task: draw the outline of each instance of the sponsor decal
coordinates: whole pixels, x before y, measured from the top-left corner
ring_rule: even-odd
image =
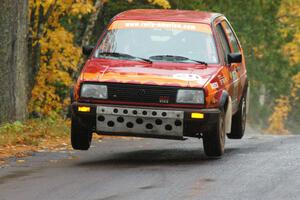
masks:
[[[190,81],[199,81],[203,79],[198,75],[194,74],[175,74],[174,73],[173,78],[181,80]]]
[[[132,20],[119,20],[114,22],[113,22],[109,28],[109,30],[120,29],[128,29],[139,28],[146,29],[144,28],[157,29],[180,30],[192,31],[208,33],[208,34],[212,34],[212,32],[210,26],[206,24],[191,23],[177,22],[172,22],[156,21],[152,21]]]
[[[181,73],[183,74],[175,74],[171,77],[174,79],[180,80],[183,81],[189,81],[192,85],[192,83],[196,84],[200,84],[201,85],[205,84],[206,80],[207,79],[204,79],[200,76],[196,74],[187,74]]]
[[[221,85],[225,85],[226,81],[226,78],[222,75],[218,75],[218,79],[219,79]]]
[[[215,83],[211,83],[211,87],[214,89],[217,89],[219,86],[217,82],[213,82]]]

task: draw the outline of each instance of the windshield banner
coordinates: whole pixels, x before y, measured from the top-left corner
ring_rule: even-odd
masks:
[[[205,24],[195,23],[175,22],[152,21],[147,21],[127,20],[119,20],[114,22],[110,25],[109,30],[122,29],[143,29],[147,28],[152,29],[162,29],[177,30],[192,31],[210,33],[211,35],[211,29],[209,25]]]

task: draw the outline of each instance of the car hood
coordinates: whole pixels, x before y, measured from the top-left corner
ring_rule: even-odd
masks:
[[[185,63],[171,63],[163,62],[150,64],[142,62],[124,61],[104,60],[94,59],[87,62],[81,74],[81,81],[98,82],[121,83],[137,84],[158,85],[170,86],[191,87],[203,87],[205,84],[218,69],[218,66],[206,66],[197,64]]]

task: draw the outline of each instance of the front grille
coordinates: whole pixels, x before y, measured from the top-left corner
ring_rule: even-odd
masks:
[[[156,86],[149,85],[127,84],[108,84],[108,99],[111,100],[116,101],[135,102],[156,103],[176,103],[177,89],[176,87]]]

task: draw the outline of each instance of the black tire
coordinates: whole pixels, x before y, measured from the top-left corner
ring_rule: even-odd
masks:
[[[78,150],[88,150],[90,147],[92,139],[92,131],[89,130],[85,128],[79,124],[78,120],[73,117],[72,116],[71,127],[71,142],[73,149]]]
[[[203,134],[203,141],[204,151],[207,156],[212,157],[219,157],[223,155],[224,154],[225,140],[226,135],[225,132],[225,116],[224,112],[221,112],[217,123],[213,129],[212,131],[208,132]]]
[[[232,117],[232,120],[231,133],[227,134],[227,137],[230,139],[241,139],[244,135],[246,124],[246,112],[247,98],[246,93],[244,94],[240,102],[239,109],[237,113]]]

